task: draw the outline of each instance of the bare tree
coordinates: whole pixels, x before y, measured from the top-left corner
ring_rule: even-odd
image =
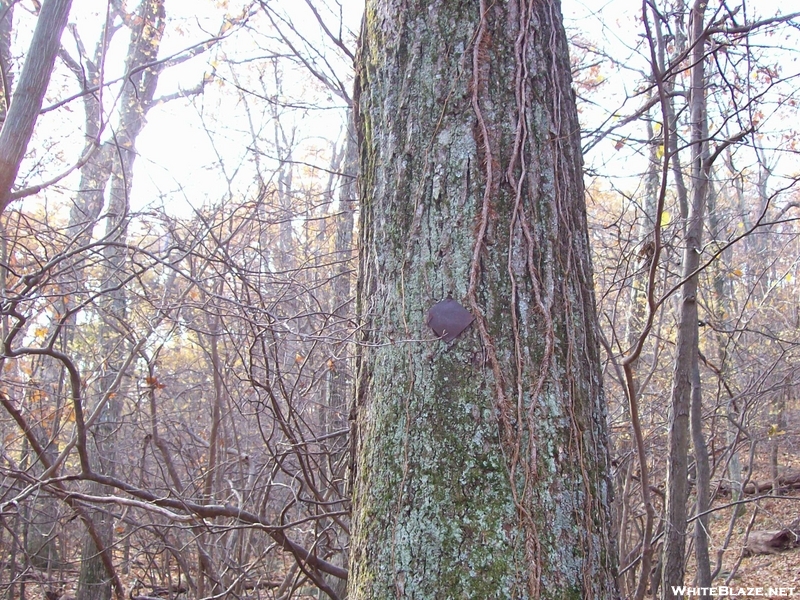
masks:
[[[11,200],[11,193],[43,102],[44,97],[60,46],[61,34],[66,26],[72,0],[44,0],[41,7],[27,57],[7,110],[0,135],[0,215],[5,210]],[[3,77],[5,98],[10,87],[7,80],[8,70]],[[4,11],[10,11],[11,5],[4,3]]]

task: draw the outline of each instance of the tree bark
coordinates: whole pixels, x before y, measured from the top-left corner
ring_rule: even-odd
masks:
[[[1,97],[0,102],[0,119],[5,120],[9,106],[11,97],[10,91],[12,87],[11,62],[11,37],[13,29],[14,0],[0,0],[0,82],[2,85],[0,92]]]
[[[357,304],[364,321],[357,396],[357,448],[349,598],[617,598],[610,509],[605,403],[602,395],[592,279],[583,192],[579,130],[558,1],[489,3],[446,0],[371,1],[367,5],[356,85],[361,162],[361,268]],[[450,342],[440,341],[424,323],[429,306],[450,295],[475,316],[473,326]]]
[[[113,143],[114,159],[111,170],[103,172],[92,163],[88,164],[89,179],[97,189],[86,191],[88,198],[103,193],[106,183],[105,174],[110,180],[105,238],[109,243],[103,251],[105,261],[102,272],[105,287],[109,290],[103,304],[105,322],[100,331],[102,351],[107,364],[100,386],[101,397],[113,392],[112,387],[118,379],[126,345],[118,332],[125,327],[128,313],[124,286],[127,258],[124,245],[127,240],[133,168],[136,155],[134,150],[135,142],[145,123],[145,116],[153,102],[160,67],[152,67],[135,73],[128,78],[120,98],[121,108],[120,120]],[[135,22],[138,26],[132,31],[125,67],[130,74],[136,67],[153,63],[157,57],[165,25],[164,0],[153,0],[142,3]],[[109,600],[116,574],[110,573],[103,563],[95,540],[88,536],[84,541],[77,600]],[[118,441],[115,436],[122,410],[121,399],[114,397],[107,402],[94,433],[96,444],[93,468],[97,474],[114,476]],[[113,522],[106,510],[100,510],[92,514],[104,545],[110,549],[114,540]],[[76,207],[76,211],[86,211],[85,217],[92,220],[98,207],[92,200]],[[108,490],[102,484],[92,483],[92,491],[100,496]]]
[[[59,48],[61,35],[66,25],[72,0],[45,0],[42,4],[34,33],[26,59],[0,134],[0,215],[4,211],[10,201],[10,194],[33,131],[51,75]]]
[[[683,279],[670,411],[665,530],[663,556],[662,586],[664,599],[677,598],[672,588],[683,585],[685,571],[685,547],[687,531],[688,467],[690,407],[694,393],[698,422],[700,406],[699,374],[694,378],[698,357],[698,271],[702,249],[703,222],[708,190],[710,162],[708,148],[708,134],[706,109],[704,12],[706,5],[702,0],[696,0],[692,9],[692,29],[691,34],[692,60],[690,98],[690,119],[692,162],[691,168],[692,180],[691,201],[685,233],[681,275]],[[699,447],[702,439],[702,431],[696,430],[695,437]],[[706,500],[702,499],[698,504],[705,505]]]

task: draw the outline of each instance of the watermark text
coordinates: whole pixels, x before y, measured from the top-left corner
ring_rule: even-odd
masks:
[[[800,596],[800,588],[790,587],[742,587],[726,586],[704,587],[678,586],[672,586],[673,594],[688,597],[719,596],[737,597],[753,596],[788,597],[793,596],[797,593]]]

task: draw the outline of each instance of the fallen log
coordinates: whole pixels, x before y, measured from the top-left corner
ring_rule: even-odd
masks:
[[[792,471],[779,476],[777,482],[779,493],[784,493],[794,489],[800,489],[800,471]],[[744,486],[743,491],[745,495],[753,495],[760,494],[771,491],[773,487],[773,480],[759,481],[753,479]],[[726,481],[720,485],[720,493],[725,494],[730,494],[731,490],[731,483]]]
[[[768,554],[776,554],[792,548],[800,546],[800,532],[787,528],[776,531],[754,531],[750,533],[745,546],[745,555]]]

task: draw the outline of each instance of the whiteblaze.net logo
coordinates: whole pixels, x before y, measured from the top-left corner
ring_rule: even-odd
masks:
[[[788,587],[731,587],[727,586],[705,587],[677,586],[672,586],[673,594],[686,597],[739,597],[754,596],[783,597],[795,596],[796,590],[800,590],[800,588]]]

